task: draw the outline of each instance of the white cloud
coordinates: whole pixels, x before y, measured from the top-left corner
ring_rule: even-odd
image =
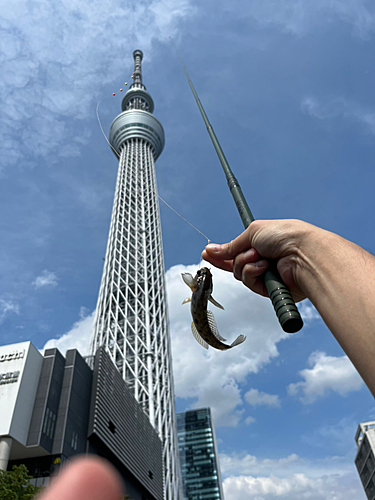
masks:
[[[353,470],[352,451],[351,448],[347,455],[339,456],[329,456],[325,458],[312,459],[310,460],[293,453],[285,457],[277,458],[259,458],[248,453],[234,453],[230,455],[224,453],[220,453],[220,465],[221,471],[224,477],[235,476],[268,476],[273,475],[279,477],[288,477],[294,474],[305,474],[309,477],[316,478],[326,474],[333,475],[340,474],[347,475]],[[353,440],[354,432],[351,437]]]
[[[244,395],[245,399],[250,405],[255,406],[264,406],[279,407],[281,406],[280,401],[278,395],[273,395],[262,392],[255,389],[251,389]]]
[[[328,356],[323,352],[316,351],[309,356],[308,363],[312,368],[307,368],[299,372],[304,381],[293,383],[288,386],[288,394],[292,396],[298,396],[301,401],[305,404],[312,404],[319,398],[327,395],[331,391],[335,392],[343,396],[350,392],[360,390],[363,384],[362,380],[347,356],[337,357]]]
[[[248,416],[244,421],[245,424],[247,425],[251,425],[251,424],[256,422],[256,419],[254,417],[250,416]]]
[[[325,474],[334,475],[346,475],[353,471],[352,449],[350,449],[349,455],[337,456],[329,456],[325,458],[313,459],[310,460],[293,453],[285,457],[270,459],[266,458],[260,459],[253,455],[246,453],[220,454],[220,462],[222,475],[225,477],[234,476],[246,476],[244,475],[267,477],[271,475],[279,477],[288,477],[295,474],[304,474],[312,478],[316,478]],[[351,437],[353,440],[354,432]]]
[[[89,314],[86,308],[81,308],[80,313],[80,318],[72,327],[69,331],[57,339],[51,339],[43,346],[42,352],[46,349],[57,347],[64,356],[65,352],[70,349],[77,349],[83,357],[84,356],[88,355],[89,344],[93,323],[95,311]]]
[[[312,31],[316,26],[333,22],[338,20],[351,26],[353,30],[354,35],[367,40],[375,29],[375,13],[366,0],[310,0],[302,2],[298,0],[254,0],[246,6],[246,13],[254,18],[261,25],[267,25],[272,24],[281,27],[284,31],[289,32],[297,36],[302,36]]]
[[[79,154],[77,145],[88,142],[87,133],[78,121],[93,115],[93,109],[99,98],[97,94],[99,80],[102,86],[119,76],[118,68],[127,67],[130,74],[133,62],[130,51],[125,54],[127,61],[124,67],[124,47],[141,47],[145,52],[145,60],[150,55],[155,42],[168,41],[168,35],[174,35],[181,19],[194,13],[189,0],[150,0],[131,4],[117,0],[83,2],[76,0],[66,0],[61,2],[42,0],[36,3],[17,0],[0,8],[1,30],[0,45],[2,76],[0,84],[0,101],[2,112],[2,120],[0,126],[0,146],[2,165],[14,164],[22,158],[30,160],[40,157],[48,158],[48,164],[56,163],[56,156],[70,157]],[[77,127],[67,126],[67,118],[77,119]]]
[[[58,284],[57,278],[56,274],[47,270],[43,270],[41,275],[36,278],[32,285],[37,289],[44,287],[56,287]]]
[[[225,499],[230,500],[243,500],[247,499],[256,500],[298,500],[302,499],[321,500],[351,500],[360,496],[363,491],[352,461],[352,456],[331,456],[321,459],[308,460],[293,453],[286,457],[275,459],[261,459],[249,454],[236,454],[230,455],[220,454],[221,471],[224,478]]]
[[[366,108],[362,105],[353,101],[349,101],[343,97],[336,98],[324,103],[319,102],[316,98],[310,96],[303,99],[301,103],[301,107],[302,111],[306,112],[311,116],[320,120],[331,120],[335,118],[341,118],[360,125],[366,133],[369,133],[375,135],[375,110],[370,108]]]
[[[352,500],[362,494],[361,493],[358,483],[352,476],[344,480],[339,476],[324,476],[312,479],[303,474],[295,474],[286,478],[278,478],[273,476],[265,477],[256,477],[248,476],[230,477],[224,480],[223,485],[226,500],[299,500],[302,498],[305,500]]]
[[[332,118],[340,114],[343,107],[343,104],[341,99],[332,100],[328,103],[324,105],[322,104],[316,99],[312,97],[307,97],[302,100],[301,105],[302,111],[306,112],[313,117],[321,120],[325,119]]]
[[[302,464],[303,460],[296,454],[292,454],[284,458],[278,459],[264,459],[260,460],[255,456],[248,454],[234,454],[230,455],[224,454],[220,454],[220,459],[221,471],[224,476],[233,475],[267,475],[272,473],[272,471],[277,471],[279,475],[285,475],[285,470],[287,475],[296,471],[294,469],[297,464]],[[299,469],[298,472],[302,472]]]
[[[305,325],[307,325],[313,321],[313,320],[321,318],[320,317],[320,316],[316,309],[313,305],[309,300],[305,299],[305,300],[297,304],[300,313]]]
[[[243,402],[241,394],[241,383],[245,382],[247,374],[256,373],[265,365],[278,355],[277,344],[280,340],[287,337],[279,325],[269,300],[254,294],[233,278],[232,274],[212,268],[214,278],[213,297],[225,307],[224,311],[211,307],[215,315],[220,333],[230,343],[241,333],[248,337],[243,344],[227,351],[218,351],[211,348],[207,351],[197,343],[191,332],[191,318],[189,305],[181,305],[183,300],[192,293],[182,280],[181,273],[188,272],[195,274],[200,265],[183,266],[178,264],[167,271],[166,277],[171,331],[175,388],[176,395],[181,398],[196,398],[193,407],[211,406],[216,426],[235,426],[243,416]]]
[[[158,26],[160,30],[169,29],[175,22],[176,18],[187,16],[193,12],[193,8],[190,2],[186,0],[181,0],[177,2],[174,0],[165,0],[163,1],[154,1],[150,3],[149,10],[153,12],[154,16],[154,21],[157,27]]]
[[[2,323],[7,315],[10,313],[14,313],[18,315],[20,314],[20,310],[19,305],[18,303],[11,299],[5,300],[7,299],[0,299],[0,323]]]

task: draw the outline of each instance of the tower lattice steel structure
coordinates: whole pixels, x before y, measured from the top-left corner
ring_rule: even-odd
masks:
[[[165,286],[164,265],[160,219],[154,163],[164,148],[164,133],[161,123],[152,115],[154,103],[142,82],[141,62],[143,55],[139,49],[133,52],[135,65],[133,82],[122,101],[122,113],[115,118],[110,128],[109,141],[120,160],[108,243],[90,347],[90,354],[94,355],[99,346],[104,345],[121,374],[162,439],[165,480],[165,500],[182,499],[182,493],[176,434],[174,391],[171,352]]]

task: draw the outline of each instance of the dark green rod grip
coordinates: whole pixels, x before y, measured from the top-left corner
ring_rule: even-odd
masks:
[[[275,262],[270,261],[270,265],[264,274],[264,282],[281,326],[286,333],[295,333],[301,329],[303,325],[303,321],[292,297],[288,289],[283,282],[277,270]]]
[[[283,282],[281,277],[277,269],[277,262],[270,260],[269,267],[265,272],[263,277],[266,288],[281,326],[286,333],[297,333],[303,326],[303,321],[292,297],[288,289]],[[250,210],[248,212],[246,209],[247,204],[242,192],[240,186],[236,186],[231,191],[233,197],[245,228],[246,229],[254,219]],[[242,202],[245,200],[246,207]]]
[[[283,330],[287,333],[294,333],[300,330],[303,325],[303,321],[292,297],[288,289],[283,282],[277,270],[276,262],[270,261],[269,267],[264,274],[264,282],[278,319]],[[201,103],[184,65],[175,46],[177,55],[179,59],[201,114],[206,126],[216,152],[225,174],[229,188],[244,226],[245,230],[254,220],[254,218],[240,187],[240,186],[231,169],[218,140]]]

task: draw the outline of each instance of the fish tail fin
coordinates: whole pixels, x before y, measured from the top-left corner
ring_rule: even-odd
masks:
[[[230,347],[233,347],[238,345],[242,343],[246,340],[246,336],[242,335],[239,335],[234,341],[231,345]]]

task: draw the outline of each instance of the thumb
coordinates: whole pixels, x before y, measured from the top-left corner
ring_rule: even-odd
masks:
[[[227,243],[223,244],[209,244],[204,248],[207,254],[214,258],[226,260],[231,260],[235,258],[238,254],[250,248],[251,248],[251,240],[250,225],[246,230],[233,240]]]

